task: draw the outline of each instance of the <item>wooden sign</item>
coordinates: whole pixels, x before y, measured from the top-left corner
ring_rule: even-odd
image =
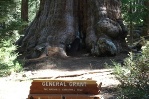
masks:
[[[34,97],[33,99],[38,99],[38,97],[40,97],[39,99],[63,99],[62,96],[66,97],[64,99],[67,97],[67,99],[76,99],[76,96],[83,97],[79,99],[95,99],[91,97],[93,97],[93,95],[98,95],[100,93],[101,85],[100,86],[95,82],[97,81],[91,80],[57,80],[41,79],[35,79],[35,81],[34,79],[30,88],[30,92],[29,99],[30,99],[32,98],[30,97]],[[97,99],[99,99],[98,97]],[[52,98],[49,98],[50,97]],[[70,97],[72,98],[69,98]]]

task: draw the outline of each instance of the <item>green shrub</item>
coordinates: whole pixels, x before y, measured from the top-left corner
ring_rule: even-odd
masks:
[[[120,95],[119,99],[149,99],[149,49],[149,44],[147,44],[145,48],[143,50],[141,54],[142,55],[138,54],[130,53],[130,56],[124,60],[124,64],[122,65],[118,63],[114,63],[115,69],[115,74],[117,79],[121,82],[120,89]]]
[[[18,54],[14,51],[16,50],[16,46],[13,44],[16,40],[17,35],[16,34],[12,34],[14,35],[11,35],[11,37],[4,37],[4,38],[0,40],[0,76],[6,76],[12,73],[13,72],[18,72],[22,70],[22,66],[20,62],[16,60],[18,59],[17,58]]]

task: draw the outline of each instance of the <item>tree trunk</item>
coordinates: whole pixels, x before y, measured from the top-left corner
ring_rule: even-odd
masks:
[[[28,22],[28,0],[22,0],[21,5],[21,19],[26,22]]]
[[[149,1],[147,0],[145,0],[144,3],[145,7],[145,11],[143,12],[145,12],[144,21],[144,25],[143,36],[148,39],[149,39]]]
[[[120,0],[41,0],[40,4],[40,8],[39,11],[34,20],[30,25],[24,32],[25,34],[26,35],[18,40],[18,45],[20,46],[18,50],[22,55],[24,57],[28,59],[36,58],[46,56],[54,56],[56,55],[60,56],[65,57],[67,56],[67,52],[74,53],[78,51],[81,47],[79,46],[82,46],[93,55],[99,56],[102,55],[115,55],[123,51],[127,48],[127,45],[125,41],[125,38],[127,34],[127,31],[125,31],[125,27],[122,20],[121,19],[121,10],[120,8],[121,4]]]

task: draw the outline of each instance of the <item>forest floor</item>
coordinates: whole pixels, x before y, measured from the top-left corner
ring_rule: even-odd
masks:
[[[117,85],[120,84],[118,80],[117,81],[115,77],[113,74],[113,70],[110,66],[110,68],[105,64],[108,64],[112,66],[112,61],[116,61],[117,62],[122,63],[123,61],[127,56],[126,54],[120,54],[116,56],[112,57],[93,57],[85,54],[83,55],[79,55],[62,59],[63,58],[51,58],[49,57],[34,61],[30,62],[30,61],[26,64],[25,71],[24,71],[20,73],[12,73],[10,76],[6,77],[0,78],[0,99],[26,99],[29,93],[30,87],[32,80],[37,78],[50,79],[61,79],[65,80],[70,79],[78,80],[82,79],[86,80],[89,79],[96,80],[98,84],[99,83],[102,82],[102,89],[100,95],[105,99],[116,99],[117,93]]]

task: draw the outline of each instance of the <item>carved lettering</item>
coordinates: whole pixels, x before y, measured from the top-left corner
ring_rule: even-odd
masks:
[[[60,86],[60,83],[58,82],[55,83],[56,86]]]
[[[53,86],[52,82],[46,82],[47,84],[47,86]]]
[[[42,86],[67,86],[65,82],[42,82]]]
[[[66,83],[67,82],[42,82],[42,86],[62,86],[66,87],[64,86],[77,87],[86,87],[87,83],[85,82],[69,82],[67,86]]]
[[[71,82],[70,81],[69,86],[78,87],[78,86],[81,87],[86,87],[86,82]]]

